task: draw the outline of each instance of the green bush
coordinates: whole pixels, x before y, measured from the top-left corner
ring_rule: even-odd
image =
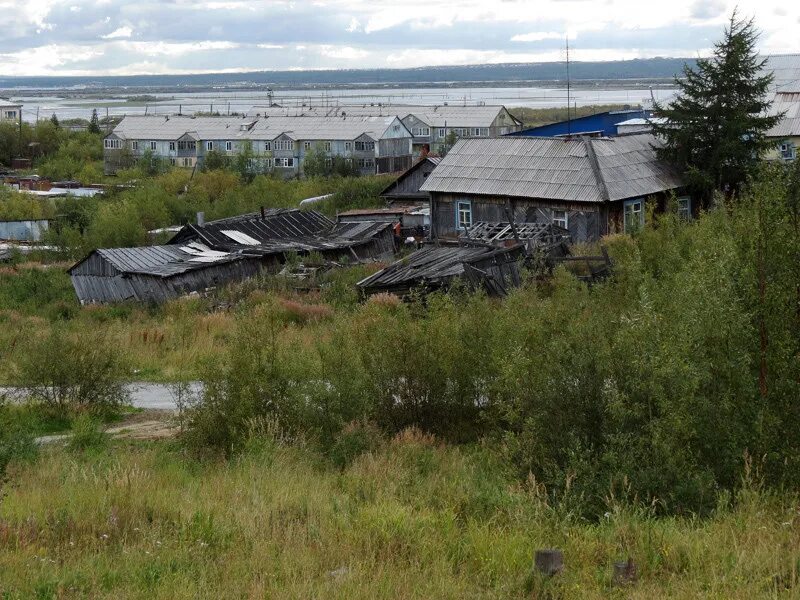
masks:
[[[97,416],[105,416],[111,414],[128,401],[128,393],[125,384],[127,373],[124,357],[118,348],[107,339],[93,331],[84,331],[69,333],[60,325],[54,324],[46,335],[29,340],[19,349],[16,364],[16,383],[25,389],[32,400],[37,401],[62,412],[87,412]]]
[[[103,449],[108,445],[109,437],[107,433],[102,429],[100,421],[96,418],[89,414],[81,414],[75,418],[72,424],[71,435],[68,442],[69,448],[74,451],[95,451]]]
[[[31,425],[24,417],[24,413],[19,410],[15,410],[8,406],[6,399],[0,395],[0,489],[1,491],[6,469],[11,461],[29,459],[36,455],[36,446]]]

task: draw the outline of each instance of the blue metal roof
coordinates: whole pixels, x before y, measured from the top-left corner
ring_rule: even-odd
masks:
[[[616,135],[616,125],[626,120],[639,117],[645,118],[650,116],[650,111],[643,109],[629,109],[631,110],[610,111],[573,119],[569,122],[565,121],[522,130],[506,135],[515,137],[519,136],[528,137],[551,137],[582,134],[587,135],[591,134],[609,137]]]

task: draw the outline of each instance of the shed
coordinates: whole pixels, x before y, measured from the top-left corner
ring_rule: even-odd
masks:
[[[397,179],[391,183],[379,194],[390,205],[409,204],[418,205],[429,202],[430,198],[429,194],[420,190],[420,188],[430,174],[441,161],[441,157],[428,155],[414,163],[411,167],[399,175]]]
[[[201,243],[190,243],[183,246],[175,245],[132,248],[97,249],[68,270],[72,283],[81,304],[106,303],[130,300],[153,303],[163,302],[193,292],[200,292],[228,282],[241,280],[258,274],[264,263],[262,257],[216,251]]]

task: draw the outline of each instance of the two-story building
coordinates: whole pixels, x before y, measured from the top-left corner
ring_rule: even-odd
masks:
[[[338,156],[352,162],[363,175],[401,171],[410,166],[412,157],[411,134],[397,117],[349,117],[223,117],[137,116],[124,118],[104,140],[105,171],[109,174],[133,163],[147,154],[170,161],[173,166],[189,168],[202,165],[212,151],[232,159],[246,152],[254,172],[277,172],[289,177],[302,175],[305,158],[312,151],[321,152],[332,161]]]
[[[416,156],[430,152],[437,154],[445,152],[457,139],[476,138],[494,138],[521,130],[522,123],[517,119],[503,106],[475,105],[450,105],[446,104],[433,106],[369,104],[371,105],[352,105],[324,106],[312,105],[290,106],[254,106],[248,114],[252,117],[275,116],[309,117],[397,116],[412,134],[414,152]]]
[[[17,122],[21,119],[22,104],[13,102],[0,98],[0,121],[12,121]]]

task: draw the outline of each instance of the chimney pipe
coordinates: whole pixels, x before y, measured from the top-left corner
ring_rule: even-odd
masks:
[[[264,219],[265,219],[265,210],[264,206],[261,206],[260,208],[261,218]]]
[[[203,226],[205,223],[205,216],[204,212],[200,211],[201,212],[197,212],[196,217],[198,226]]]

